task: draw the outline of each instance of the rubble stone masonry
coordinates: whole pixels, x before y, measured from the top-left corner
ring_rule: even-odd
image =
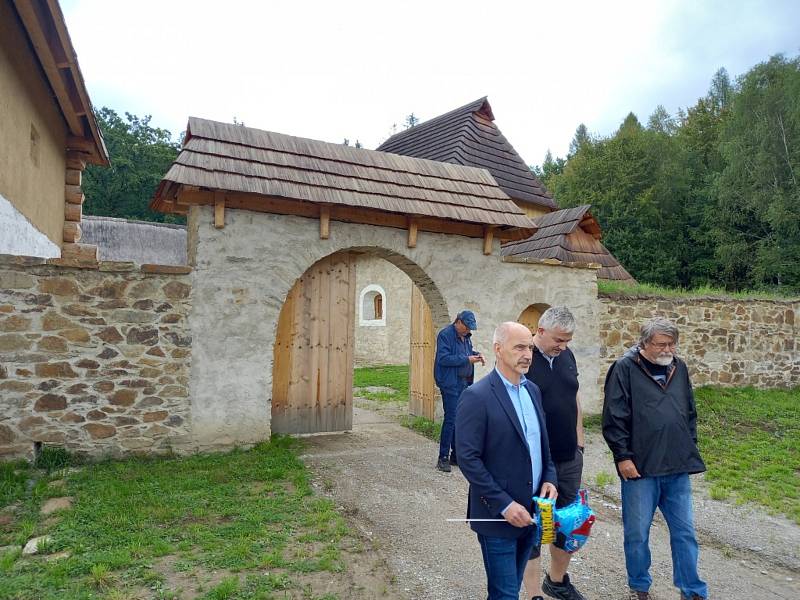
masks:
[[[605,296],[600,299],[605,308],[600,318],[601,355],[603,363],[600,370],[601,386],[609,366],[637,341],[641,323],[654,316],[663,316],[674,321],[679,326],[680,336],[678,353],[687,363],[694,385],[753,386],[761,388],[792,387],[800,385],[800,301],[745,300],[713,298],[681,298]]]
[[[0,255],[0,460],[17,457],[31,457],[36,442],[61,446],[79,455],[99,457],[136,453],[147,454],[189,451],[191,431],[188,383],[192,339],[186,326],[191,290],[187,267],[138,266],[131,263],[95,263],[92,268],[72,268],[55,264],[64,261]]]

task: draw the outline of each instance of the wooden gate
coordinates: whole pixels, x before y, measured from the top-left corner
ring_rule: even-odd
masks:
[[[410,339],[410,381],[409,414],[417,416],[422,416],[433,420],[435,412],[435,396],[433,370],[435,354],[435,337],[430,309],[417,285],[412,285]]]
[[[316,263],[297,281],[288,295],[280,314],[274,350],[271,430],[276,433],[304,433],[352,430],[352,392],[355,305],[355,259],[350,253],[336,253]]]

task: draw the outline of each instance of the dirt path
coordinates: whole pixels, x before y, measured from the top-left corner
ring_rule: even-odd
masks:
[[[315,471],[317,488],[333,497],[364,535],[373,540],[395,574],[398,587],[412,599],[439,600],[485,598],[485,581],[478,544],[473,533],[464,525],[446,523],[447,517],[464,517],[467,483],[456,468],[449,476],[433,469],[437,448],[435,443],[397,424],[391,417],[356,407],[352,433],[308,437],[304,459]],[[746,515],[717,502],[724,510],[700,501],[697,515],[723,527],[702,532],[701,572],[711,587],[712,599],[800,599],[800,570],[795,563],[800,545],[800,527],[777,520],[763,532],[754,512],[749,523],[741,524]],[[574,581],[590,600],[616,600],[624,597],[625,579],[620,515],[610,483],[602,490],[604,497],[595,492],[593,506],[598,516],[591,542],[575,558],[569,571]],[[671,564],[666,526],[657,520],[651,534],[655,599],[672,599],[678,596],[671,582]],[[595,482],[597,473],[613,469],[604,455],[604,446],[597,436],[589,440],[586,481]],[[740,550],[735,532],[739,530],[752,532],[754,551]],[[718,538],[728,527],[733,539],[722,542]],[[789,555],[788,560],[775,560],[776,555]],[[794,545],[782,552],[780,544]]]

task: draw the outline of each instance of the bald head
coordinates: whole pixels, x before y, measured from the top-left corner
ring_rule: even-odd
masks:
[[[533,336],[529,328],[517,322],[503,322],[495,330],[493,338],[493,345],[496,357],[498,371],[512,383],[518,383],[521,375],[526,374],[532,361]]]

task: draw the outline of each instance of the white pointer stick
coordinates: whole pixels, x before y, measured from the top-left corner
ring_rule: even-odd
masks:
[[[477,519],[453,518],[448,518],[445,522],[506,522],[506,519],[501,518],[497,518]],[[531,524],[534,524],[534,521],[531,521]]]

